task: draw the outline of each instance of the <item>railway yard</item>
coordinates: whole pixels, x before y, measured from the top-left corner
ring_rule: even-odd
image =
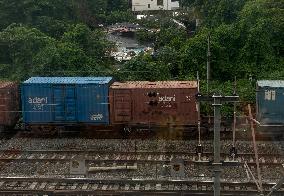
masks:
[[[147,194],[151,195],[166,194],[190,195],[199,194],[212,194],[213,188],[212,174],[213,144],[211,140],[202,141],[204,152],[199,156],[195,153],[195,148],[198,141],[193,140],[119,139],[52,138],[30,138],[16,137],[0,140],[0,189],[2,194],[23,194],[28,193],[54,195],[76,194],[127,195]],[[236,141],[237,155],[233,160],[228,151],[232,144],[231,140],[222,140],[221,145],[221,158],[224,162],[221,175],[221,192],[225,195],[258,195],[258,188],[255,182],[257,171],[252,141]],[[263,193],[268,193],[271,189],[283,176],[284,168],[283,141],[258,141],[257,144]],[[77,174],[72,173],[70,168],[74,160],[84,162],[83,173]],[[173,160],[182,160],[182,168],[178,175],[173,174]],[[284,195],[284,185],[275,194]]]
[[[33,77],[23,83],[21,89],[21,100],[18,93],[18,85],[14,83],[4,83],[4,112],[0,115],[3,125],[0,140],[0,195],[22,194],[49,195],[160,195],[248,195],[284,195],[284,149],[282,112],[277,104],[274,91],[265,89],[269,85],[272,89],[276,84],[283,87],[284,81],[257,81],[259,90],[255,112],[249,103],[242,116],[237,117],[237,103],[240,97],[234,94],[229,96],[217,95],[203,95],[199,93],[199,81],[159,81],[155,82],[143,81],[113,82],[113,77]],[[234,103],[233,117],[229,119],[221,116],[221,106],[226,103]],[[205,101],[213,105],[214,117],[201,115],[200,108]],[[19,102],[22,107],[22,111],[18,111]],[[44,88],[44,93],[38,90]]]
[[[63,196],[67,195],[92,196],[160,196],[284,196],[284,78],[283,15],[284,1],[276,0],[238,1],[216,0],[89,0],[81,1],[55,0],[33,1],[0,1],[0,196]]]

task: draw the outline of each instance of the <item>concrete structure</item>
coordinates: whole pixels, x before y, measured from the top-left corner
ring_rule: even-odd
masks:
[[[132,11],[146,11],[163,10],[175,10],[179,8],[179,1],[177,0],[132,0]]]

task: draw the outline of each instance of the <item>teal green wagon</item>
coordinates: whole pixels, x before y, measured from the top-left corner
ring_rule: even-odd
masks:
[[[284,80],[259,80],[261,81],[257,81],[256,96],[257,119],[260,123],[259,127],[263,130],[269,132],[284,132]]]

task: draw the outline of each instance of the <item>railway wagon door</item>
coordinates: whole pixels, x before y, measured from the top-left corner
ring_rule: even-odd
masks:
[[[114,99],[115,109],[113,110],[114,114],[114,121],[117,122],[127,122],[131,121],[131,115],[132,117],[131,110],[132,112],[131,99],[131,91],[129,90],[121,90],[119,91],[115,91],[114,96],[115,94]]]
[[[66,86],[65,91],[65,115],[66,121],[75,121],[76,119],[76,106],[75,91],[75,87],[73,86]]]
[[[76,105],[75,90],[75,86],[69,85],[61,85],[57,86],[57,85],[53,87],[54,103],[54,120],[57,121],[72,122],[76,121]]]

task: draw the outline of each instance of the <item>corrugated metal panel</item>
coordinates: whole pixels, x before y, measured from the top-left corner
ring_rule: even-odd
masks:
[[[17,122],[19,115],[19,111],[18,113],[19,107],[18,89],[18,85],[16,83],[12,82],[0,82],[0,125],[8,126],[12,126]]]
[[[82,101],[77,101],[77,106],[81,110],[77,109],[78,113],[78,120],[81,122],[85,122],[103,124],[109,124],[109,102],[108,95],[109,89],[108,91],[109,86],[108,84],[101,86],[103,85],[97,85],[94,84],[86,86],[82,85],[81,88],[77,88],[77,99]]]
[[[114,122],[130,122],[132,119],[132,94],[131,90],[117,90],[115,91],[111,91],[112,93],[110,95],[113,105],[111,105],[112,111],[112,117]]]
[[[128,89],[147,88],[175,88],[173,89],[182,88],[197,88],[197,81],[157,81],[153,82],[147,81],[129,81],[125,82],[114,82],[111,86],[112,89]]]
[[[44,123],[53,122],[54,120],[53,115],[54,117],[54,107],[56,107],[58,103],[54,101],[54,93],[52,85],[48,84],[22,84],[21,91],[22,110],[23,112],[23,119],[25,123]]]
[[[107,84],[113,79],[110,77],[31,77],[31,78],[25,81],[24,84]]]
[[[2,82],[0,82],[0,89],[7,88],[9,88],[15,85],[15,83],[14,82],[4,81]]]
[[[261,81],[257,81],[257,86],[262,87],[276,87],[274,88],[280,87],[284,87],[284,80],[259,80]]]
[[[74,124],[78,123],[95,124],[109,124],[108,88],[112,80],[111,78],[102,78],[96,77],[78,78],[66,77],[64,78],[43,78],[29,79],[28,82],[23,83],[22,88],[22,106],[24,113],[24,122],[28,124],[46,124],[50,123],[59,124]],[[43,83],[45,81],[48,83]]]
[[[271,124],[284,124],[284,112],[283,108],[284,104],[284,82],[283,84],[279,81],[274,81],[268,82],[270,81],[267,81],[263,82],[258,82],[257,93],[256,97],[257,99],[257,117],[259,121],[260,121],[262,125]]]
[[[169,123],[179,125],[192,125],[196,124],[197,118],[195,96],[197,92],[197,83],[194,81],[182,81],[148,82],[144,81],[140,82],[127,82],[121,83],[115,82],[110,88],[110,100],[111,122],[115,124],[125,123],[134,124],[148,124],[165,125]]]

